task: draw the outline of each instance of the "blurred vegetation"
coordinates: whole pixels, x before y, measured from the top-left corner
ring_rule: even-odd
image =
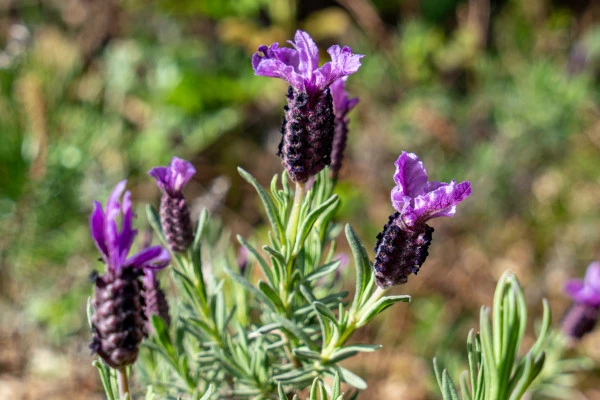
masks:
[[[105,0],[9,0],[0,3],[0,305],[24,313],[23,323],[42,334],[56,348],[66,348],[75,340],[87,340],[84,305],[91,288],[86,276],[100,265],[88,234],[87,220],[93,199],[104,199],[117,181],[128,178],[141,216],[144,203],[157,201],[158,192],[145,172],[177,155],[194,161],[199,172],[189,194],[198,198],[197,208],[208,205],[236,233],[246,234],[261,221],[251,189],[242,184],[234,169],[239,164],[265,182],[281,168],[275,154],[286,83],[254,76],[249,58],[258,45],[287,40],[298,27],[309,31],[323,49],[337,42],[365,55],[361,71],[348,82],[350,93],[361,100],[352,118],[350,144],[339,188],[344,203],[341,218],[354,224],[366,244],[372,242],[392,210],[388,197],[392,184],[393,162],[403,149],[417,153],[437,178],[471,180],[474,194],[454,220],[436,226],[435,245],[422,273],[399,291],[413,295],[414,302],[381,319],[387,329],[366,333],[390,348],[375,367],[357,366],[370,373],[370,395],[419,400],[435,390],[428,361],[435,352],[452,371],[464,364],[462,344],[481,304],[490,304],[496,279],[508,268],[516,272],[533,304],[545,295],[558,316],[568,304],[561,292],[566,277],[582,274],[589,261],[600,258],[600,97],[600,6],[595,1],[377,0],[302,1],[282,0]],[[579,349],[598,361],[600,337],[596,334]],[[583,385],[592,389],[600,378],[597,372]]]

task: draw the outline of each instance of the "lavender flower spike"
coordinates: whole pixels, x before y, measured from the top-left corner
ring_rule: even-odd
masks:
[[[94,209],[90,218],[91,235],[97,246],[107,267],[104,275],[94,275],[95,291],[92,303],[94,310],[92,321],[93,341],[89,347],[113,368],[121,368],[134,362],[137,358],[140,342],[146,334],[146,318],[144,312],[144,302],[141,283],[138,279],[145,267],[162,268],[169,264],[170,258],[168,251],[159,246],[149,247],[128,258],[132,243],[138,232],[131,227],[134,214],[131,207],[130,192],[124,192],[127,181],[121,181],[114,189],[108,200],[105,212],[99,202],[94,202]],[[120,230],[117,222],[120,217]]]
[[[333,82],[330,87],[333,100],[333,105],[335,118],[334,127],[334,136],[332,145],[331,160],[331,176],[336,179],[341,168],[347,140],[349,120],[346,115],[355,107],[359,100],[358,98],[350,99],[345,87],[346,76]]]
[[[564,316],[561,325],[562,331],[568,336],[574,339],[580,339],[586,334],[592,331],[598,319],[600,310],[600,262],[592,262],[588,267],[583,281],[575,279],[568,281],[565,287],[565,292],[573,299],[574,304]]]
[[[163,319],[163,320],[168,327],[171,321],[169,314],[169,306],[165,295],[157,278],[157,273],[160,268],[155,268],[149,267],[144,269],[145,279],[144,278],[145,301],[146,306],[145,311],[147,319],[147,331],[151,332],[153,329],[151,322],[151,316],[156,315]]]
[[[282,138],[278,151],[283,160],[283,164],[293,181],[303,183],[331,163],[331,152],[334,130],[334,121],[333,102],[329,87],[334,81],[354,73],[359,69],[362,55],[354,54],[349,47],[332,46],[327,50],[332,60],[319,67],[319,50],[310,36],[305,32],[298,30],[295,35],[295,41],[290,43],[294,48],[279,48],[279,43],[274,43],[270,46],[260,46],[252,58],[252,65],[256,75],[285,79],[290,85],[287,96],[288,105],[284,107],[285,113],[281,128]]]
[[[163,167],[155,167],[149,171],[149,175],[155,178],[159,187],[163,193],[161,200],[160,213],[161,224],[167,241],[172,250],[178,252],[183,252],[188,248],[193,239],[193,230],[188,208],[184,197],[182,193],[183,188],[196,172],[192,164],[187,161],[174,156],[169,166]]]
[[[391,193],[392,203],[397,212],[390,217],[382,232],[377,237],[377,243],[375,247],[376,256],[374,264],[376,283],[382,288],[406,283],[410,274],[417,273],[428,255],[428,249],[432,239],[433,228],[427,225],[426,221],[438,217],[454,215],[457,205],[471,194],[471,186],[469,182],[456,183],[454,180],[449,183],[428,181],[427,172],[416,154],[403,152],[396,162],[396,171],[394,178],[396,185]]]

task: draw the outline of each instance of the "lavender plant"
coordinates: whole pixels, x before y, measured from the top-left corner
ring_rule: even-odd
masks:
[[[426,222],[433,218],[454,215],[458,204],[471,194],[470,182],[430,182],[423,164],[415,154],[402,152],[396,163],[391,200],[395,211],[377,238],[374,264],[355,231],[348,225],[342,228],[353,255],[356,287],[350,300],[346,291],[332,292],[323,277],[335,275],[341,264],[336,248],[341,226],[333,220],[340,202],[334,191],[348,131],[347,114],[359,99],[350,99],[345,89],[345,79],[359,69],[362,55],[353,54],[351,48],[334,45],[327,50],[332,60],[319,67],[318,47],[307,33],[298,30],[291,48],[279,48],[278,43],[260,47],[251,60],[256,75],[285,79],[290,84],[281,130],[282,138],[278,150],[285,172],[273,177],[267,190],[249,173],[239,167],[240,176],[257,191],[269,223],[268,243],[256,245],[254,240],[237,236],[243,258],[238,262],[231,247],[212,259],[202,249],[213,247],[222,235],[210,235],[218,224],[203,210],[193,228],[183,190],[196,171],[190,162],[174,157],[169,166],[153,168],[150,173],[163,193],[159,212],[148,206],[146,216],[163,246],[149,246],[133,257],[127,258],[136,233],[132,226],[133,215],[129,192],[118,202],[126,183],[119,183],[108,201],[106,214],[97,202],[91,218],[92,235],[108,267],[105,276],[95,277],[96,289],[88,310],[94,335],[92,349],[102,358],[97,363],[108,398],[132,398],[127,383],[127,369],[136,361],[141,340],[148,335],[137,370],[148,386],[146,397],[203,399],[216,398],[288,399],[306,393],[310,400],[342,399],[340,381],[360,390],[367,387],[365,380],[339,363],[362,352],[374,352],[382,346],[369,343],[348,344],[354,333],[391,305],[410,301],[410,295],[388,295],[390,287],[406,283],[409,275],[418,272],[427,258],[433,230]],[[471,366],[471,392],[462,381],[464,399],[519,399],[544,364],[542,348],[550,321],[546,306],[541,338],[523,360],[516,361],[516,352],[522,340],[527,319],[523,296],[515,277],[507,274],[497,286],[492,327],[486,307],[481,312],[481,334],[470,333],[468,349]],[[156,274],[169,263],[177,294],[170,310]],[[447,372],[435,368],[444,399],[458,397]],[[122,229],[118,232],[116,220],[122,212]]]
[[[469,370],[462,373],[460,380],[461,394],[460,398],[447,370],[440,371],[436,358],[434,361],[434,370],[444,400],[468,399],[493,400],[514,400],[521,399],[530,385],[542,370],[545,360],[544,346],[550,331],[551,315],[547,301],[543,301],[544,315],[538,339],[522,358],[518,356],[527,324],[527,310],[525,300],[517,278],[512,273],[506,272],[496,286],[492,311],[487,307],[482,307],[480,314],[480,326],[478,334],[472,329],[468,336],[467,347]]]

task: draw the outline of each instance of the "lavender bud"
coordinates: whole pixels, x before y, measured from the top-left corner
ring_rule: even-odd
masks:
[[[145,302],[146,306],[145,311],[147,318],[147,331],[151,332],[153,329],[151,322],[151,315],[157,315],[164,321],[167,326],[170,326],[171,320],[169,314],[169,306],[165,295],[163,291],[160,287],[159,281],[157,280],[155,271],[147,269],[145,272],[146,276],[144,290],[145,288]]]
[[[169,245],[173,251],[182,252],[186,250],[193,241],[193,230],[189,212],[185,199],[182,193],[183,187],[193,176],[196,172],[192,164],[187,161],[174,156],[169,166],[163,167],[156,167],[150,170],[149,174],[156,179],[157,184],[163,193],[161,198],[160,215],[161,223],[163,231]]]
[[[431,242],[434,229],[425,224],[421,224],[413,228],[413,230],[402,229],[398,224],[400,219],[400,213],[396,212],[389,219],[388,223],[384,226],[383,230],[377,237],[377,243],[375,247],[376,256],[374,264],[375,273],[375,277],[377,285],[383,288],[406,283],[410,274],[417,274],[428,255],[428,249]]]
[[[120,368],[134,363],[137,358],[140,344],[146,333],[146,318],[144,314],[144,302],[142,294],[142,285],[138,278],[141,272],[131,267],[127,267],[112,271],[108,271],[105,275],[96,277],[95,291],[92,303],[94,310],[92,321],[93,340],[90,346],[93,352],[97,353],[111,368]]]
[[[160,219],[164,234],[167,242],[173,251],[182,252],[186,250],[193,241],[193,231],[192,224],[187,204],[183,195],[173,195],[166,193],[161,197],[160,214]]]
[[[313,98],[306,93],[300,92],[290,85],[288,92],[288,105],[284,107],[285,112],[281,129],[282,138],[278,150],[278,156],[282,157],[284,167],[288,172],[291,178],[295,182],[305,183],[311,176],[315,175],[330,163],[334,129],[334,119],[332,97],[328,88]]]
[[[582,303],[574,303],[564,316],[561,322],[561,329],[564,334],[574,339],[578,340],[593,330],[598,319],[599,313],[599,308]]]

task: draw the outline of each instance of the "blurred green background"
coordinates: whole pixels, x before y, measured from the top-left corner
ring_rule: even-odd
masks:
[[[366,55],[361,70],[347,81],[350,93],[361,101],[351,116],[351,135],[338,189],[344,203],[338,220],[352,222],[369,248],[392,210],[389,199],[395,160],[403,149],[419,154],[433,180],[471,180],[474,192],[452,220],[435,221],[434,246],[421,274],[393,291],[413,295],[413,304],[396,306],[361,335],[385,346],[382,352],[360,356],[348,366],[366,377],[371,387],[360,398],[419,399],[437,398],[429,361],[436,352],[451,370],[463,365],[463,342],[482,304],[490,304],[495,282],[506,268],[514,270],[526,288],[526,297],[539,317],[542,296],[550,299],[556,325],[568,304],[561,288],[568,277],[581,276],[588,263],[600,257],[600,2],[579,0],[340,0],[336,1],[248,0],[1,0],[0,15],[0,399],[102,398],[87,346],[89,331],[85,317],[85,302],[92,288],[87,275],[102,266],[88,233],[87,219],[94,199],[104,200],[116,182],[127,178],[137,206],[140,231],[145,231],[144,204],[158,202],[159,192],[145,171],[168,162],[174,154],[192,160],[199,171],[187,192],[195,212],[206,206],[236,233],[247,235],[264,220],[255,195],[234,170],[240,164],[265,184],[282,169],[276,154],[286,83],[254,75],[249,60],[258,45],[289,40],[297,28],[308,30],[323,51],[335,42]],[[581,376],[581,398],[600,399],[600,373],[597,369]],[[586,338],[577,351],[600,362],[600,332]]]

